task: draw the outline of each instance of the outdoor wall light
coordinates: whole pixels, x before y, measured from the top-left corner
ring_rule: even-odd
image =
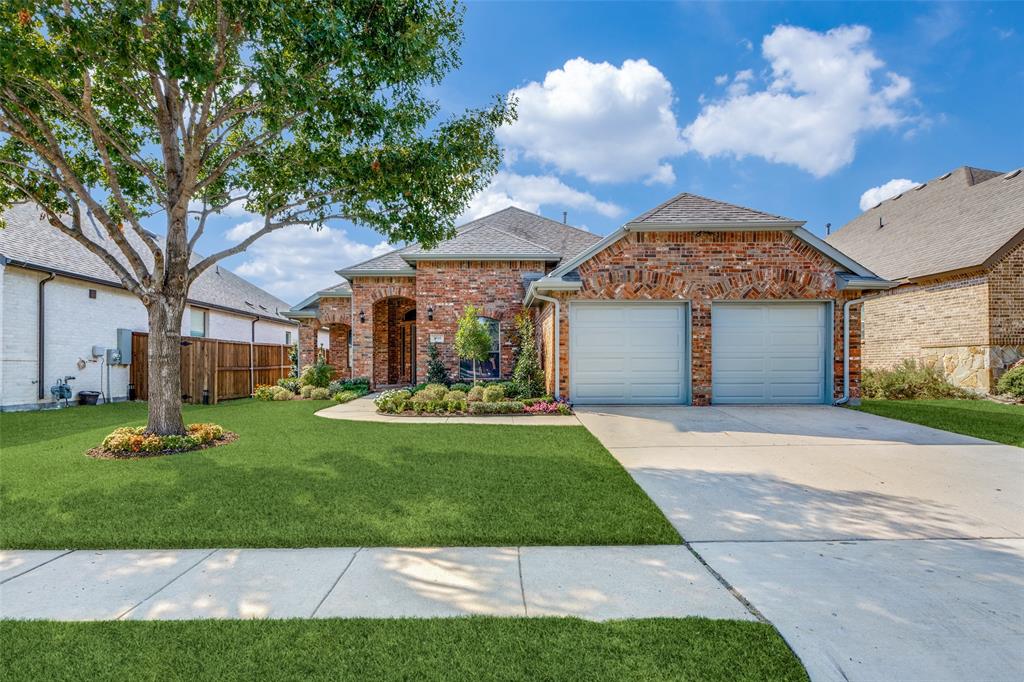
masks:
[[[359,318],[360,323],[365,323],[365,313],[362,309],[361,311],[360,309]]]
[[[428,321],[433,321],[433,313],[434,311],[432,306],[428,306],[427,311],[427,317]]]

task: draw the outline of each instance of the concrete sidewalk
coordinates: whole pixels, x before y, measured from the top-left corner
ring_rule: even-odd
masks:
[[[713,618],[754,619],[750,612],[702,566],[685,546],[618,547],[362,548],[70,551],[0,550],[0,618],[22,619],[89,620],[142,619],[342,617],[424,617],[470,615],[534,616],[558,615],[600,620],[616,618],[701,616]]]

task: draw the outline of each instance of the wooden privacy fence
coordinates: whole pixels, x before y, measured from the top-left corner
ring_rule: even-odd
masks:
[[[203,403],[204,390],[211,405],[221,400],[249,397],[254,386],[262,384],[275,384],[278,379],[289,376],[292,366],[289,360],[290,345],[241,342],[191,337],[182,337],[181,362],[181,388],[184,402]],[[130,369],[130,382],[134,385],[137,399],[148,400],[148,333],[134,332],[132,338],[132,353]]]

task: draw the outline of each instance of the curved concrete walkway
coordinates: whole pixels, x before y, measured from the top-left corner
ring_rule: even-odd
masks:
[[[426,416],[402,416],[379,414],[372,401],[375,396],[371,394],[343,404],[333,406],[316,412],[316,416],[332,419],[385,423],[473,424],[546,426],[580,426],[580,422],[575,415],[504,415],[436,417]]]

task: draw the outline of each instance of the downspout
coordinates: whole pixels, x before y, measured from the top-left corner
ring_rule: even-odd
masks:
[[[847,404],[850,399],[849,343],[850,333],[850,309],[852,305],[862,303],[866,300],[863,296],[859,298],[846,301],[843,307],[843,394],[841,398],[833,402],[834,406],[839,406]]]
[[[560,302],[557,298],[545,296],[534,291],[533,296],[535,299],[549,302],[554,304],[554,316],[553,320],[554,326],[554,350],[553,354],[554,358],[554,396],[557,400],[560,396]]]
[[[250,365],[249,369],[250,373],[250,396],[254,393],[255,389],[254,380],[254,355],[255,333],[255,325],[260,319],[259,315],[253,319],[251,326],[250,358]]]
[[[44,288],[46,284],[54,279],[56,275],[51,272],[47,277],[41,280],[38,284],[38,309],[37,332],[38,357],[37,392],[38,399],[42,400],[45,396],[45,299]]]

